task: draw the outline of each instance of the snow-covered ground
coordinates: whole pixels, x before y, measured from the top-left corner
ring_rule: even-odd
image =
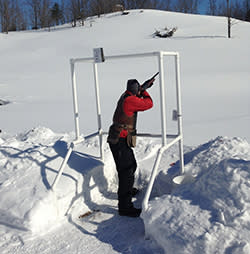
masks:
[[[233,39],[226,39],[226,19],[222,17],[213,17],[148,10],[133,10],[126,16],[116,13],[88,20],[84,27],[72,28],[68,25],[55,28],[50,32],[44,30],[9,33],[9,35],[0,34],[0,130],[0,253],[178,253],[250,253],[250,213],[250,141],[249,128],[250,124],[249,101],[250,94],[249,23],[239,21],[232,29]],[[180,185],[173,184],[172,179],[179,169],[177,146],[164,153],[148,208],[139,219],[118,216],[116,195],[117,177],[114,162],[106,143],[104,149],[105,160],[103,164],[98,158],[98,140],[95,136],[78,145],[72,154],[55,191],[49,190],[70,143],[74,138],[69,59],[76,57],[90,57],[94,47],[103,47],[106,55],[160,51],[179,51],[181,58],[181,74],[185,164],[185,171],[196,176],[194,181]],[[137,78],[141,83],[154,74],[159,66],[156,60],[147,58],[106,62],[98,66],[99,72],[103,126],[106,131],[109,126],[117,99],[124,90],[127,78]],[[93,67],[88,64],[77,65],[77,76],[80,110],[81,134],[85,136],[97,130],[93,77]],[[139,138],[135,152],[138,163],[136,186],[143,189],[134,201],[140,207],[154,162],[157,151],[161,143],[160,139]],[[160,113],[158,79],[149,91],[154,101],[154,109],[138,115],[138,132],[160,132]],[[174,64],[171,58],[166,60],[165,69],[168,129],[172,134],[177,126],[172,120],[172,111],[175,107],[175,96],[173,87],[174,73]],[[153,38],[153,32],[166,27],[179,27],[174,36],[169,39]],[[94,211],[91,215],[81,216],[90,211]]]

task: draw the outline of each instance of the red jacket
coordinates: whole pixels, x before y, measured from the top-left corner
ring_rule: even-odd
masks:
[[[130,92],[128,91],[125,92],[131,96],[126,97],[123,103],[123,107],[124,113],[128,116],[132,116],[134,112],[140,111],[144,111],[149,109],[153,107],[153,102],[148,92],[146,91],[145,90],[142,94],[142,97],[138,97]],[[119,136],[125,138],[127,135],[127,130],[122,130]]]

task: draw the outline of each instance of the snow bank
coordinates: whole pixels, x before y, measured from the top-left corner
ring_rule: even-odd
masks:
[[[31,230],[32,232],[41,233],[58,224],[64,218],[66,213],[70,211],[74,215],[73,208],[80,206],[82,212],[91,208],[91,199],[99,200],[103,193],[107,194],[108,189],[114,180],[114,174],[111,166],[107,162],[108,172],[98,158],[89,154],[96,154],[98,149],[97,140],[93,139],[85,142],[78,147],[81,151],[78,150],[73,152],[61,178],[55,192],[51,192],[51,185],[54,180],[61,163],[67,151],[67,146],[73,139],[73,135],[69,134],[56,134],[48,128],[38,127],[17,135],[11,136],[5,133],[1,133],[0,145],[0,194],[1,198],[0,209],[0,222],[4,225],[25,230]],[[88,154],[83,153],[84,149],[88,149]],[[109,177],[109,183],[106,181]]]
[[[178,186],[173,190],[172,195],[164,195],[149,202],[149,209],[143,212],[142,216],[145,224],[146,233],[153,238],[165,249],[166,253],[184,254],[189,253],[250,253],[250,247],[249,239],[250,231],[250,193],[249,189],[250,175],[250,146],[246,141],[239,138],[233,138],[219,137],[199,147],[185,155],[186,168],[194,174],[197,174],[196,180],[192,183]]]
[[[185,147],[185,165],[188,173],[197,175],[194,182],[181,185],[167,185],[169,181],[178,171],[178,162],[169,169],[167,165],[176,160],[176,151],[174,147],[164,154],[160,166],[163,170],[155,184],[153,195],[160,195],[150,201],[148,210],[142,213],[146,235],[155,240],[168,254],[203,253],[249,253],[250,249],[249,239],[250,229],[250,193],[249,189],[250,175],[250,145],[244,140],[240,138],[233,138],[219,137],[194,149]],[[1,132],[0,147],[0,193],[1,197],[0,210],[0,223],[9,229],[25,232],[30,231],[37,234],[42,234],[68,220],[74,220],[89,210],[102,209],[115,205],[117,186],[116,169],[107,144],[104,148],[105,160],[105,166],[98,160],[98,138],[86,140],[73,152],[55,191],[49,190],[67,150],[67,145],[74,139],[72,134],[56,134],[48,128],[38,127],[26,132],[13,136]],[[160,140],[138,138],[138,146],[135,151],[139,166],[136,178],[136,186],[143,187],[148,181]],[[1,231],[1,238],[5,235],[5,231]],[[165,194],[168,190],[172,194]]]
[[[1,136],[0,157],[0,165],[1,169],[0,174],[0,189],[1,201],[0,205],[1,213],[0,218],[4,225],[10,225],[28,230],[32,229],[32,225],[34,222],[31,214],[34,214],[35,208],[39,202],[48,196],[49,182],[46,170],[51,171],[47,164],[54,159],[48,155],[56,155],[53,151],[53,146],[60,137],[54,134],[51,130],[41,127],[39,127],[15,136],[10,136],[3,132]],[[42,214],[36,221],[44,226],[48,217],[45,211],[50,212],[56,209],[52,201],[51,203],[41,210]],[[55,217],[55,213],[54,211],[52,216]],[[51,174],[49,174],[49,178],[51,178]],[[14,221],[18,220],[18,224]],[[41,226],[37,228],[40,230]]]
[[[54,192],[50,189],[67,151],[69,143],[74,139],[74,134],[57,134],[45,127],[37,127],[25,132],[12,136],[6,133],[1,133],[0,140],[0,193],[1,197],[0,210],[0,220],[1,224],[10,227],[18,228],[25,231],[31,231],[37,234],[41,234],[59,225],[70,217],[74,219],[90,210],[100,209],[104,202],[108,203],[114,200],[114,194],[116,201],[117,183],[117,175],[114,162],[110,151],[106,143],[104,147],[105,163],[103,164],[99,159],[99,139],[95,137],[85,141],[75,147],[59,181]],[[158,149],[160,140],[142,139],[139,138],[136,153],[140,166],[137,172],[136,185],[142,187],[149,178],[154,156]]]

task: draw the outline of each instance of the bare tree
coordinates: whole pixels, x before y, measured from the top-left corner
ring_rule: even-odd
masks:
[[[16,23],[16,28],[18,31],[22,30],[26,30],[28,26],[28,22],[26,16],[26,11],[23,7],[19,0],[12,0],[15,1],[15,8],[13,16]]]
[[[208,7],[208,14],[212,15],[216,15],[217,13],[217,0],[209,0]]]
[[[61,0],[61,9],[62,19],[61,20],[63,24],[66,22],[65,11],[65,0]]]
[[[0,10],[1,24],[2,32],[7,33],[8,33],[9,29],[7,28],[9,28],[10,18],[10,1],[8,0],[0,0]]]
[[[8,2],[10,3],[9,7],[9,20],[8,31],[16,31],[17,29],[17,2],[16,0],[12,0]]]
[[[45,27],[49,27],[51,22],[50,8],[51,4],[51,0],[26,0],[26,4],[29,10],[30,17],[32,26],[32,29],[37,29],[40,27],[44,28]]]
[[[226,16],[227,20],[227,32],[228,38],[231,38],[231,34],[232,26],[238,23],[238,21],[234,20],[231,19],[234,18],[235,18],[244,20],[245,18],[246,12],[244,12],[244,5],[242,4],[237,0],[233,1],[234,0],[224,0],[219,6],[218,10],[218,15],[222,16]]]
[[[231,29],[232,25],[231,12],[231,1],[229,0],[224,0],[220,5],[218,9],[219,9],[218,15],[222,16],[226,16],[227,18],[227,30],[228,38],[231,38]]]
[[[235,19],[245,20],[246,10],[244,6],[244,3],[242,1],[236,0],[235,0],[231,7],[231,13],[232,17],[237,18]]]
[[[31,16],[32,29],[38,29],[39,12],[40,10],[40,0],[26,0],[26,3],[30,10],[30,12],[29,12]]]
[[[152,8],[152,6],[156,5],[156,2],[158,1],[146,0],[123,0],[122,3],[126,9],[140,9],[144,8],[144,9],[148,8]],[[158,2],[160,2],[159,0]]]
[[[41,28],[48,27],[50,27],[51,21],[50,9],[51,1],[49,0],[42,0],[40,1],[39,18]]]
[[[244,3],[245,8],[244,6],[245,10],[245,21],[246,21],[250,22],[250,0],[245,0],[245,5]]]
[[[84,20],[86,16],[85,11],[87,9],[87,5],[88,1],[86,0],[70,0],[69,3],[68,8],[69,12],[72,22],[72,26],[76,26],[77,19],[78,20],[80,21],[83,26],[84,24]]]
[[[175,11],[186,13],[196,13],[198,12],[198,8],[199,0],[177,0],[177,1],[174,5],[174,7],[173,5]]]
[[[90,13],[93,15],[98,15],[96,16],[100,17],[100,15],[105,13],[107,8],[106,7],[107,3],[106,2],[108,1],[102,0],[92,0],[90,4]]]
[[[227,4],[227,19],[228,23],[227,21],[228,25],[227,25],[228,27],[228,38],[231,38],[231,28],[232,24],[231,19],[231,11],[230,0],[226,0]]]
[[[2,32],[8,33],[10,31],[14,31],[23,30],[27,29],[27,21],[25,18],[24,10],[20,7],[20,2],[17,0],[0,0],[0,17]]]
[[[146,2],[143,8],[157,9],[161,9],[170,10],[170,2],[172,1],[168,0],[161,1],[157,0],[150,0]]]
[[[172,0],[165,0],[164,3],[165,4],[164,9],[168,11],[171,11],[172,10],[171,1]]]

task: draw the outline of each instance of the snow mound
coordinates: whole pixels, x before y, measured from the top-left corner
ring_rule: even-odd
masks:
[[[156,181],[154,189],[165,190],[158,193],[159,197],[151,200],[147,211],[143,211],[142,216],[144,221],[146,234],[152,238],[168,253],[217,253],[249,253],[250,247],[248,239],[250,232],[250,194],[249,190],[250,174],[250,146],[244,139],[236,138],[219,137],[194,149],[185,148],[185,168],[188,173],[197,175],[194,182],[170,187],[166,185],[165,177],[169,179],[178,173],[178,162],[166,171],[160,174],[161,181]],[[0,232],[0,238],[12,230],[34,233],[40,235],[68,220],[74,220],[90,210],[104,210],[116,201],[117,179],[113,158],[106,143],[104,147],[104,165],[99,159],[98,137],[94,137],[81,143],[73,152],[54,193],[51,187],[60,166],[70,143],[73,139],[73,135],[67,134],[56,134],[52,130],[42,127],[38,127],[23,133],[13,136],[1,132],[0,159],[0,193],[1,197],[0,210],[0,223],[6,228]],[[139,165],[135,183],[141,188],[145,186],[153,166],[153,159],[161,142],[138,138],[138,146],[135,150]],[[165,168],[177,156],[174,148],[164,153],[160,167]],[[171,195],[166,194],[166,189],[170,190]]]
[[[32,233],[41,234],[59,225],[67,218],[65,215],[69,215],[77,218],[80,214],[88,211],[96,207],[102,198],[110,196],[112,185],[116,184],[115,169],[110,153],[106,153],[106,161],[105,166],[97,156],[99,152],[98,143],[98,138],[95,137],[78,145],[72,153],[70,158],[56,187],[55,191],[51,191],[51,186],[56,176],[62,162],[67,152],[69,145],[73,139],[73,135],[69,134],[57,134],[45,127],[37,127],[14,136],[5,133],[1,133],[0,146],[0,194],[1,198],[0,209],[0,223],[7,228],[12,228],[24,231],[32,231]]]
[[[24,133],[19,134],[17,137],[17,139],[21,141],[25,141],[30,143],[40,141],[40,143],[47,143],[47,141],[50,141],[51,143],[51,138],[55,135],[52,130],[49,129],[44,127],[38,127],[31,129]]]
[[[250,145],[244,140],[240,138],[233,138],[219,137],[214,140],[202,145],[185,155],[185,165],[189,172],[198,175],[193,183],[189,183],[178,186],[173,190],[172,195],[164,195],[149,202],[149,209],[142,214],[144,221],[146,233],[157,241],[161,247],[165,249],[167,253],[198,253],[250,253],[249,237],[250,233],[250,197],[249,186],[250,178]]]
[[[10,136],[4,133],[1,135],[0,158],[0,165],[1,169],[0,174],[0,193],[1,197],[0,212],[0,221],[3,221],[3,225],[10,227],[22,229],[26,231],[33,230],[32,224],[34,224],[34,220],[40,223],[36,228],[37,230],[41,230],[41,224],[45,225],[49,218],[56,218],[56,208],[54,202],[47,202],[47,206],[41,210],[42,214],[38,219],[32,216],[38,205],[44,199],[43,203],[50,197],[49,193],[50,183],[53,176],[52,167],[56,165],[57,157],[59,157],[56,153],[54,147],[56,142],[60,141],[61,135],[56,135],[49,129],[42,127],[37,127],[25,133],[19,134],[15,136]],[[52,211],[51,216],[47,217],[47,213]]]

